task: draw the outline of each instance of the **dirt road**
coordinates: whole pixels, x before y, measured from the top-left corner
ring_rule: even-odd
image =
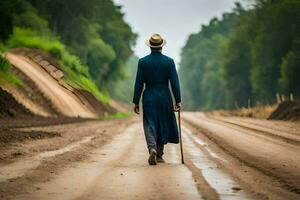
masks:
[[[272,199],[299,199],[300,189],[300,134],[299,123],[271,121],[229,117],[208,117],[202,113],[197,113],[184,113],[184,120],[198,130],[198,136],[208,138],[215,145],[222,150],[225,154],[223,158],[227,156],[232,161],[227,164],[222,164],[227,171],[238,179],[240,183],[248,187],[248,189],[257,195],[255,196]]]
[[[164,155],[166,162],[155,166],[149,166],[147,162],[148,155],[145,142],[140,118],[100,121],[92,121],[80,122],[63,125],[22,128],[22,131],[30,130],[46,132],[50,130],[61,135],[60,137],[46,138],[39,140],[23,142],[21,147],[12,144],[0,150],[8,155],[12,154],[18,148],[28,153],[14,159],[3,159],[0,165],[0,199],[7,199],[296,199],[300,197],[297,191],[299,163],[298,157],[299,149],[296,143],[290,144],[283,140],[286,144],[281,144],[279,139],[271,142],[264,138],[252,139],[251,144],[256,147],[264,157],[258,156],[261,162],[253,163],[250,152],[257,153],[255,149],[252,149],[241,141],[231,144],[228,140],[236,140],[238,136],[245,137],[242,129],[237,130],[224,124],[219,120],[207,122],[211,119],[196,113],[185,113],[183,116],[185,121],[183,129],[184,152],[186,165],[180,163],[179,145],[167,144]],[[236,155],[221,145],[214,135],[220,133],[224,138],[224,144],[227,143],[229,147],[235,148]],[[274,165],[277,176],[262,170]],[[280,155],[271,157],[272,153],[280,154],[281,150],[288,154],[286,158]],[[238,157],[237,155],[246,155],[248,153],[248,162],[244,162],[244,157]],[[266,145],[278,145],[276,146],[261,146],[261,140],[266,141]],[[279,166],[286,162],[287,167]],[[203,127],[210,132],[204,132]],[[226,131],[233,134],[226,135]],[[249,142],[249,138],[242,138]]]

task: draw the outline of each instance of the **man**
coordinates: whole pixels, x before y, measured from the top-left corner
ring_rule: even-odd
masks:
[[[135,113],[139,115],[139,101],[143,91],[142,105],[143,103],[143,126],[148,149],[150,155],[148,161],[150,165],[155,165],[159,162],[164,162],[163,155],[164,145],[168,143],[179,143],[178,129],[174,112],[173,102],[169,87],[169,81],[175,100],[175,111],[179,111],[181,107],[181,99],[179,82],[177,73],[173,59],[161,54],[162,48],[167,42],[158,34],[153,34],[150,39],[146,41],[146,45],[151,48],[151,54],[140,59],[138,65],[134,90],[134,95],[133,100]]]

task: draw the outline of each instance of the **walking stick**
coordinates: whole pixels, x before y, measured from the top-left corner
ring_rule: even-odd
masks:
[[[179,109],[178,112],[178,117],[179,131],[180,146],[181,154],[181,163],[184,164],[183,148],[182,141],[181,125],[180,111]]]

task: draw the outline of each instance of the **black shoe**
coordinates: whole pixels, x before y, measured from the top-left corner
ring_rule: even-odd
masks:
[[[157,163],[156,157],[157,153],[155,149],[150,149],[150,155],[148,161],[149,165],[156,165]]]
[[[161,156],[157,156],[157,162],[160,163],[165,163],[165,161]]]

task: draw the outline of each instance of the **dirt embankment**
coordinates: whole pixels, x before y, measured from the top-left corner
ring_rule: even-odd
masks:
[[[32,49],[23,48],[21,49],[14,49],[7,53],[6,52],[6,57],[12,64],[12,71],[23,83],[23,87],[17,87],[9,85],[2,86],[0,97],[0,117],[17,117],[25,114],[49,117],[56,117],[61,116],[74,117],[95,118],[106,113],[113,113],[119,111],[108,104],[105,104],[101,102],[92,94],[90,92],[72,87],[63,80],[64,74],[56,60],[47,53]]]
[[[300,102],[298,101],[285,101],[281,103],[280,103],[274,111],[268,118],[268,119],[273,120],[290,120],[294,121],[296,120],[300,120]]]
[[[263,119],[274,120],[295,121],[299,121],[300,119],[300,102],[298,101],[293,101],[287,100],[277,105],[273,105],[259,106],[251,108],[244,108],[233,110],[218,110],[205,113],[209,116],[214,116],[233,117],[231,116],[240,117],[250,118]]]
[[[0,116],[5,117],[14,117],[17,115],[21,115],[29,116],[33,114],[25,107],[18,102],[15,99],[11,94],[4,90],[0,87]]]

